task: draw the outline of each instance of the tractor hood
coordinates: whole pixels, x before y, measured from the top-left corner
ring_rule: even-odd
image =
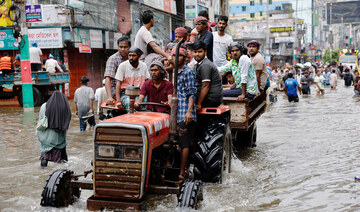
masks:
[[[117,122],[142,125],[146,128],[149,137],[155,136],[158,131],[163,130],[169,130],[170,122],[170,115],[168,114],[156,112],[134,112],[136,113],[131,113],[119,116],[103,121],[105,123],[110,122],[112,123]]]

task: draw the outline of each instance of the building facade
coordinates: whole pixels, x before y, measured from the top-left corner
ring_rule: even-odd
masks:
[[[257,20],[265,20],[266,18],[266,7],[267,1],[269,4],[269,11],[282,10],[282,5],[290,2],[286,0],[230,0],[229,3],[229,15],[230,19],[236,21]],[[270,13],[269,15],[271,20],[272,16]]]

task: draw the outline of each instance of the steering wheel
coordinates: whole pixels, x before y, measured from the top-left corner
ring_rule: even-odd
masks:
[[[170,106],[159,103],[151,102],[145,102],[138,105],[141,106],[146,106],[148,105],[159,106],[167,108],[170,108]],[[153,107],[152,112],[156,112],[158,111],[155,111],[155,107]],[[166,113],[171,114],[168,112],[163,112]]]

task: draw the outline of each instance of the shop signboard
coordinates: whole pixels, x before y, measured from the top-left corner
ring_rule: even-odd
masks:
[[[170,13],[177,15],[176,14],[176,1],[174,0],[144,0],[144,4],[157,9],[160,10]]]
[[[294,37],[275,37],[275,43],[293,43],[294,41]]]
[[[294,31],[294,27],[293,26],[289,27],[291,26],[287,27],[276,27],[270,28],[270,32],[283,32]]]
[[[0,20],[0,27],[2,27],[13,26],[13,22],[9,19],[8,14],[8,10],[11,6],[12,5],[12,1],[10,0],[5,0],[4,2],[3,0],[0,6],[0,15],[1,13]]]
[[[90,29],[90,44],[91,48],[103,48],[103,40],[102,31],[100,30],[96,30]]]
[[[116,50],[118,49],[117,40],[122,37],[122,34],[121,33],[117,33],[109,31],[105,31],[105,45],[106,49],[111,49]]]
[[[35,42],[38,43],[38,47],[42,49],[46,49],[63,48],[62,35],[62,29],[60,28],[40,28],[36,29],[28,29],[29,46],[30,45]]]
[[[68,6],[76,8],[84,8],[84,0],[68,0]]]
[[[27,23],[37,22],[41,22],[42,20],[42,5],[25,5],[25,18]]]
[[[185,0],[185,19],[195,19],[197,15],[197,0]]]
[[[90,45],[86,44],[80,44],[78,45],[79,47],[79,53],[91,53],[91,49]]]
[[[79,46],[79,44],[86,44],[90,46],[91,44],[90,37],[90,33],[89,29],[80,28],[76,28],[74,31],[75,45],[76,48],[80,47]]]
[[[12,30],[1,30],[0,33],[0,50],[13,50],[18,49],[18,43],[13,36],[13,34]]]

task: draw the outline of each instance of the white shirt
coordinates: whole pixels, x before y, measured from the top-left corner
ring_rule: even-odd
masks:
[[[42,56],[42,52],[40,48],[36,47],[30,47],[29,51],[30,53],[30,63],[35,64],[42,64],[42,61],[40,60],[40,56]]]
[[[55,59],[51,58],[49,59],[47,59],[45,64],[45,68],[47,72],[52,73],[56,73],[56,69],[57,67],[60,72],[64,72],[63,71],[58,63]]]
[[[144,59],[148,54],[147,50],[147,46],[150,42],[154,41],[154,39],[151,34],[149,30],[144,26],[142,26],[137,33],[135,38],[134,45],[136,47],[142,50],[143,52],[142,56],[140,58],[141,61],[144,61]]]
[[[233,41],[232,37],[230,35],[226,34],[223,36],[221,36],[217,33],[219,32],[213,32],[213,63],[218,67],[220,67],[224,65],[228,62],[227,59],[226,54],[228,50],[228,48]]]

